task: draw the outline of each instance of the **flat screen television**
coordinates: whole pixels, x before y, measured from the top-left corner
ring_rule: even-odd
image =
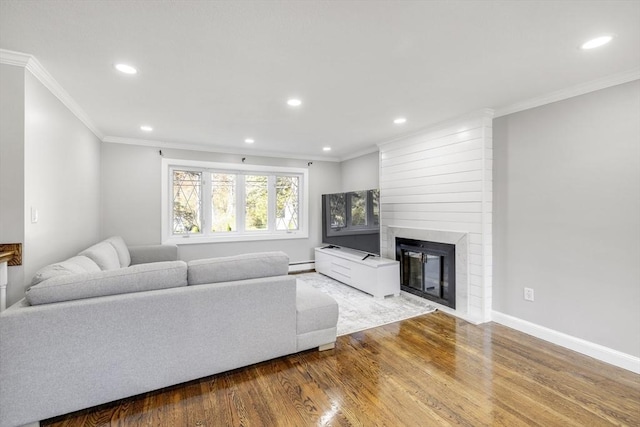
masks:
[[[369,190],[355,191],[340,193],[326,194],[322,195],[322,238],[325,245],[355,249],[369,254],[380,255],[380,223],[379,190],[374,188]]]

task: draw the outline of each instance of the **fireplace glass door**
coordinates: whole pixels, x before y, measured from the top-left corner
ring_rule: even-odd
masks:
[[[455,309],[455,246],[434,242],[428,242],[397,238],[396,247],[396,258],[401,262],[401,286],[403,290],[443,304]]]
[[[436,255],[402,249],[403,269],[407,274],[405,285],[417,290],[424,292],[442,299],[443,282],[443,278],[442,274],[443,270],[443,257]]]

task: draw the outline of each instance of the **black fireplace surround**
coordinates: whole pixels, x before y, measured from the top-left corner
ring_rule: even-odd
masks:
[[[456,300],[455,295],[455,245],[436,242],[432,242],[396,237],[396,258],[400,263],[400,282],[402,290],[455,309]]]

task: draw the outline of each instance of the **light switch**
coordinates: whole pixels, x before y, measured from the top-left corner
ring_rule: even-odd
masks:
[[[39,213],[37,208],[35,207],[31,207],[31,223],[37,223],[39,218]]]

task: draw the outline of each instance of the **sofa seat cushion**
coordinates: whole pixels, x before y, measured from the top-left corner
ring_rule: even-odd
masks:
[[[288,269],[289,259],[285,252],[271,252],[253,253],[233,256],[196,260],[188,262],[188,281],[189,285],[193,285],[234,281],[274,276],[287,275]]]
[[[129,250],[127,246],[122,237],[118,236],[114,236],[104,240],[113,246],[118,256],[120,267],[126,267],[130,266],[131,262],[131,258]]]
[[[182,261],[171,261],[137,265],[121,269],[69,275],[64,275],[51,278],[29,288],[26,294],[27,301],[32,305],[36,305],[96,297],[119,294],[148,291],[183,286],[187,286],[187,264]]]
[[[330,296],[299,280],[297,282],[296,304],[297,318],[296,324],[297,328],[297,334],[302,334],[336,327],[339,313],[337,302]]]
[[[37,271],[31,282],[31,286],[54,277],[76,274],[95,272],[101,271],[100,267],[92,260],[84,256],[76,256],[59,263],[48,265]]]
[[[91,259],[99,266],[101,270],[112,270],[121,268],[120,261],[117,251],[112,244],[106,241],[103,241],[90,247],[79,253],[80,256],[85,256]]]

